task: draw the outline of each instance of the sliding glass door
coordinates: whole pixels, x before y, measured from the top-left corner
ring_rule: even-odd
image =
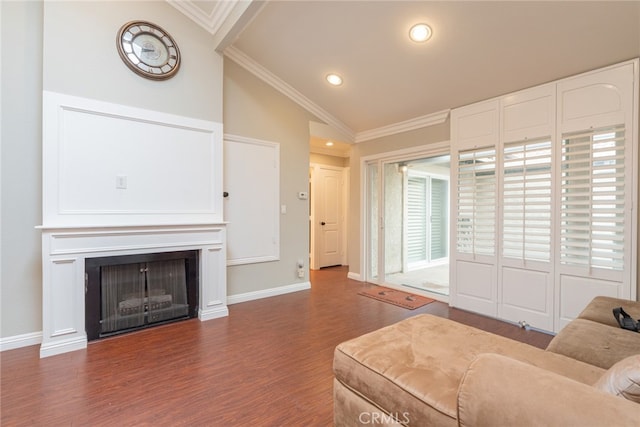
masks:
[[[366,164],[367,202],[366,206],[367,234],[366,258],[367,262],[367,280],[376,283],[411,288],[448,296],[449,267],[448,263],[449,223],[449,178],[450,162],[448,154],[431,157],[380,159]]]

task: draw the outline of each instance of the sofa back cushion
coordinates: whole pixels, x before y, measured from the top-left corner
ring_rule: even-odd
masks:
[[[640,404],[640,354],[628,357],[618,362],[608,369],[605,373],[593,386],[598,389],[614,395],[620,396]]]

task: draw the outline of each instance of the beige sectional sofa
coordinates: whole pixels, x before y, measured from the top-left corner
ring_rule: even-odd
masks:
[[[560,332],[544,350],[452,321],[431,315],[419,315],[340,344],[334,353],[334,422],[336,426],[406,425],[411,426],[516,426],[640,425],[640,394],[636,395],[640,376],[625,381],[625,397],[638,398],[639,403],[603,390],[602,382],[609,379],[623,367],[625,375],[640,375],[640,333],[620,329],[613,317],[612,308],[621,305],[636,319],[640,318],[640,303],[597,297],[579,316]]]

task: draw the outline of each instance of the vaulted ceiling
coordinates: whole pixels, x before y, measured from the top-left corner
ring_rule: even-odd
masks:
[[[442,1],[181,1],[167,0],[214,35],[217,49],[310,111],[341,135],[343,142],[358,142],[446,120],[449,109],[636,57],[640,55],[640,1],[537,1]],[[409,41],[409,27],[418,22],[428,23],[434,31],[431,39],[423,43]],[[331,87],[324,78],[329,73],[339,73],[345,81],[341,86]]]

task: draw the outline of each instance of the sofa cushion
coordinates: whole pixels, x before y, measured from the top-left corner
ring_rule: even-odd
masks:
[[[618,328],[620,327],[612,312],[613,308],[621,307],[635,320],[640,319],[640,302],[621,299],[603,296],[598,296],[591,301],[578,316],[578,318],[588,320]]]
[[[591,385],[604,373],[603,369],[589,365],[549,352],[446,319],[425,314],[416,316],[343,343],[336,348],[334,356],[334,371],[336,379],[349,389],[385,412],[390,414],[407,413],[412,425],[457,425],[457,392],[459,384],[470,363],[481,353],[498,353],[566,376],[580,382]]]
[[[618,327],[614,328],[604,324],[589,320],[579,318],[574,320],[564,327],[548,345],[547,350],[573,358],[602,368],[608,369],[619,361],[629,356],[640,354],[640,333],[622,329]]]
[[[594,385],[597,388],[608,393],[623,397],[634,402],[640,403],[640,355],[636,355],[625,358],[611,367]]]

